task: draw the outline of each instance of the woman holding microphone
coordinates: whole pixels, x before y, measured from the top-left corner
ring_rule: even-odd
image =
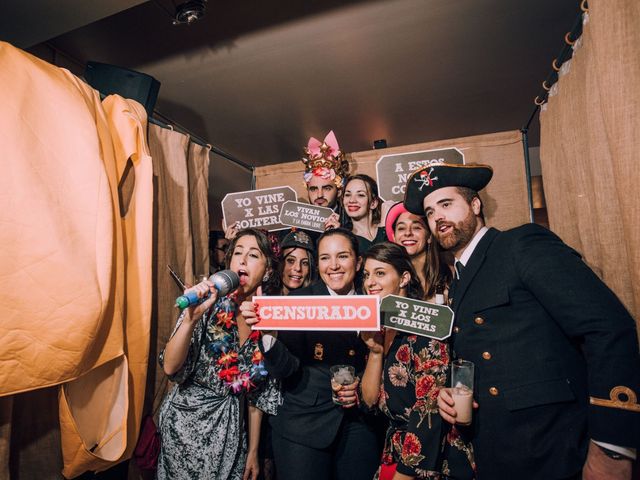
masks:
[[[256,480],[258,475],[258,453],[260,426],[263,411],[274,414],[280,397],[273,380],[268,377],[258,345],[259,335],[251,330],[237,310],[239,303],[251,297],[271,279],[273,265],[268,240],[261,232],[251,229],[239,231],[231,243],[226,254],[226,266],[238,275],[240,284],[237,290],[219,298],[213,283],[208,279],[184,292],[196,292],[202,303],[185,308],[179,317],[175,328],[159,360],[169,379],[177,384],[164,400],[160,411],[159,428],[161,435],[161,448],[158,465],[158,479],[179,479],[208,478],[236,480],[245,479]],[[244,411],[245,396],[249,402],[248,416]],[[248,423],[249,439],[247,443],[244,422]]]

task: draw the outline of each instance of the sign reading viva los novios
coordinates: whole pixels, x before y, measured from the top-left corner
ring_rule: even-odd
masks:
[[[324,232],[324,225],[328,218],[334,213],[332,209],[298,202],[287,201],[282,207],[280,213],[280,222],[285,225],[320,232]]]
[[[231,193],[226,195],[221,202],[225,226],[230,226],[239,221],[239,229],[251,228],[265,229],[269,231],[281,230],[289,227],[280,223],[280,212],[284,203],[288,201],[297,201],[297,194],[290,186],[283,186],[264,189]]]
[[[451,148],[430,150],[386,155],[381,156],[376,163],[376,170],[379,192],[380,197],[387,201],[391,201],[398,202],[403,200],[407,181],[411,173],[425,166],[442,163],[457,164],[464,164],[464,154],[457,148],[453,147]]]

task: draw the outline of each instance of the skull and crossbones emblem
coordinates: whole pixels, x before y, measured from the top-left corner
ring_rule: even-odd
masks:
[[[433,186],[433,182],[439,178],[437,176],[432,178],[431,175],[434,169],[432,166],[428,171],[424,170],[420,172],[419,176],[415,177],[414,181],[421,183],[419,190],[421,191],[423,187],[428,186],[430,187]]]

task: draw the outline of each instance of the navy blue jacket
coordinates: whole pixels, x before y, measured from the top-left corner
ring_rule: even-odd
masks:
[[[452,347],[455,355],[476,364],[476,395],[479,405],[472,426],[479,480],[517,479],[522,480],[565,478],[580,471],[585,460],[589,439],[630,447],[638,447],[640,435],[640,412],[608,405],[602,406],[590,404],[590,398],[607,400],[615,386],[628,388],[640,397],[640,362],[635,322],[613,292],[587,267],[578,254],[551,232],[537,225],[529,224],[503,232],[491,228],[479,242],[462,273],[452,301],[455,323]]]
[[[283,401],[276,416],[270,417],[272,429],[289,440],[315,448],[326,448],[333,442],[337,434],[344,415],[362,416],[357,408],[345,409],[332,403],[329,368],[334,365],[347,364],[354,366],[357,375],[361,376],[366,364],[367,347],[355,332],[281,331],[271,349],[265,353],[265,366],[270,375],[282,379]],[[305,288],[295,290],[291,295],[329,295],[326,285],[322,281]]]

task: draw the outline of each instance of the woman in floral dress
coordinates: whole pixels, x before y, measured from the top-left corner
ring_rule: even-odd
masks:
[[[383,334],[376,332],[363,332],[361,336],[369,348],[368,362],[361,383],[362,399],[369,408],[377,406],[390,420],[381,465],[374,478],[387,480],[424,479],[474,479],[473,447],[461,438],[457,429],[443,422],[438,412],[437,399],[439,389],[446,386],[449,358],[448,346],[445,342],[388,329]],[[423,298],[423,289],[405,249],[398,245],[386,242],[373,246],[364,256],[364,288],[366,293],[383,297],[390,294],[419,299]]]
[[[160,357],[160,363],[170,379],[177,384],[165,399],[160,411],[161,450],[158,465],[158,479],[199,479],[234,480],[244,478],[257,479],[259,435],[262,412],[275,413],[280,397],[274,381],[268,377],[258,345],[259,332],[252,332],[239,313],[238,304],[261,292],[262,285],[269,280],[273,267],[268,239],[259,231],[247,229],[238,233],[229,246],[226,259],[226,265],[240,276],[240,287],[231,294],[218,299],[213,283],[207,280],[187,290],[196,292],[203,302],[185,309],[180,316],[170,339]],[[245,423],[248,423],[249,441],[245,432]],[[248,412],[244,412],[246,399],[249,405]]]

